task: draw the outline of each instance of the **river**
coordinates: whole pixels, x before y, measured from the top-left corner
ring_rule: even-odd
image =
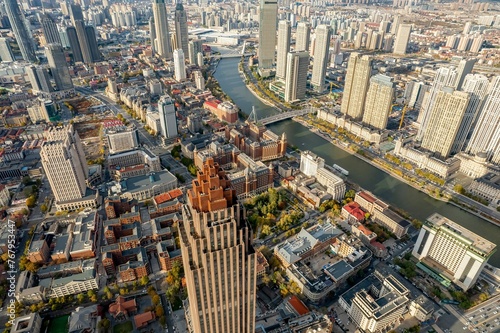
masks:
[[[500,233],[498,227],[453,205],[434,199],[393,177],[373,166],[335,146],[312,132],[306,127],[292,120],[287,120],[268,126],[272,131],[278,134],[285,132],[289,143],[296,146],[302,150],[309,150],[322,157],[328,165],[336,164],[349,171],[349,179],[368,190],[387,203],[405,210],[412,216],[420,220],[424,220],[433,213],[436,212],[448,218],[496,244],[500,244]],[[238,71],[239,58],[221,60],[217,69],[215,76],[224,92],[228,94],[245,114],[250,114],[254,105],[259,119],[279,112],[277,110],[261,102],[245,85]],[[489,263],[500,268],[500,251],[498,251],[490,258]]]

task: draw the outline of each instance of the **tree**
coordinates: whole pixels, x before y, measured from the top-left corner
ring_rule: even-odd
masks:
[[[158,304],[160,305],[157,305],[155,309],[155,313],[157,317],[160,317],[164,315],[164,310],[162,306],[162,305]]]
[[[148,276],[143,276],[140,281],[140,282],[142,286],[146,286],[149,282],[149,280]]]
[[[31,183],[32,181],[30,177],[28,176],[24,176],[22,179],[22,184],[26,186],[27,185]]]
[[[42,213],[46,213],[48,209],[48,206],[46,204],[42,204],[40,207],[40,209]]]
[[[86,294],[81,293],[77,295],[77,300],[80,304],[84,302],[86,298],[85,295]]]
[[[36,202],[36,197],[33,195],[29,196],[26,200],[26,204],[29,208],[33,208],[35,206]]]
[[[158,295],[154,295],[152,298],[152,302],[155,306],[156,305],[160,304],[160,296]]]
[[[162,315],[159,319],[161,325],[164,326],[165,326],[166,322],[166,318],[164,314],[163,317]]]
[[[465,193],[465,189],[464,189],[463,185],[459,184],[456,184],[454,187],[454,191],[460,194],[464,194]]]

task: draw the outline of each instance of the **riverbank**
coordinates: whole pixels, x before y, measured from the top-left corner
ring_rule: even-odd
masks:
[[[293,120],[308,128],[310,131],[334,145],[338,148],[366,162],[387,174],[395,178],[421,192],[437,200],[451,204],[492,224],[496,226],[500,226],[500,221],[499,221],[492,217],[483,215],[472,209],[465,204],[460,204],[451,200],[448,198],[433,196],[427,188],[420,187],[397,174],[391,170],[373,160],[372,160],[353,151],[347,147],[338,143],[338,141],[326,134],[321,133],[318,129],[308,123],[299,117],[294,117]]]

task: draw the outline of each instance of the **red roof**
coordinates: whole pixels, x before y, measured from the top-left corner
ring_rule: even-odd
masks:
[[[204,106],[205,104],[210,107],[217,108],[218,106],[221,102],[215,99],[211,100],[208,100],[204,102]]]
[[[293,295],[292,295],[288,301],[288,303],[292,306],[299,316],[309,313],[309,310],[304,304],[297,296]]]
[[[141,328],[147,325],[151,320],[155,319],[155,315],[153,311],[149,311],[149,312],[144,313],[134,316],[134,320],[135,322],[136,328]]]
[[[175,189],[168,192],[164,193],[163,193],[154,197],[156,204],[160,204],[174,199],[178,197],[182,196],[182,191],[179,189]]]
[[[361,196],[363,199],[367,200],[367,201],[372,203],[376,201],[377,199],[372,196],[366,192],[359,192],[357,195]]]
[[[351,215],[356,218],[356,220],[360,221],[364,220],[365,216],[365,212],[361,209],[359,204],[355,202],[351,202],[347,204],[342,208],[344,209]]]
[[[386,250],[386,247],[382,244],[380,242],[374,241],[373,242],[369,243],[373,246],[381,250]]]
[[[361,232],[367,236],[369,236],[373,234],[373,232],[363,225],[361,224],[356,227],[361,231]]]

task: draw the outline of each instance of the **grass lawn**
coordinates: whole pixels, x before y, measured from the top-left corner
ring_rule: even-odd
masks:
[[[55,333],[67,333],[68,331],[68,321],[69,315],[64,315],[66,316],[57,317],[50,321],[49,325],[48,332]]]
[[[122,323],[121,323],[114,326],[113,329],[113,333],[129,333],[133,331],[133,326],[131,321],[127,321]]]

